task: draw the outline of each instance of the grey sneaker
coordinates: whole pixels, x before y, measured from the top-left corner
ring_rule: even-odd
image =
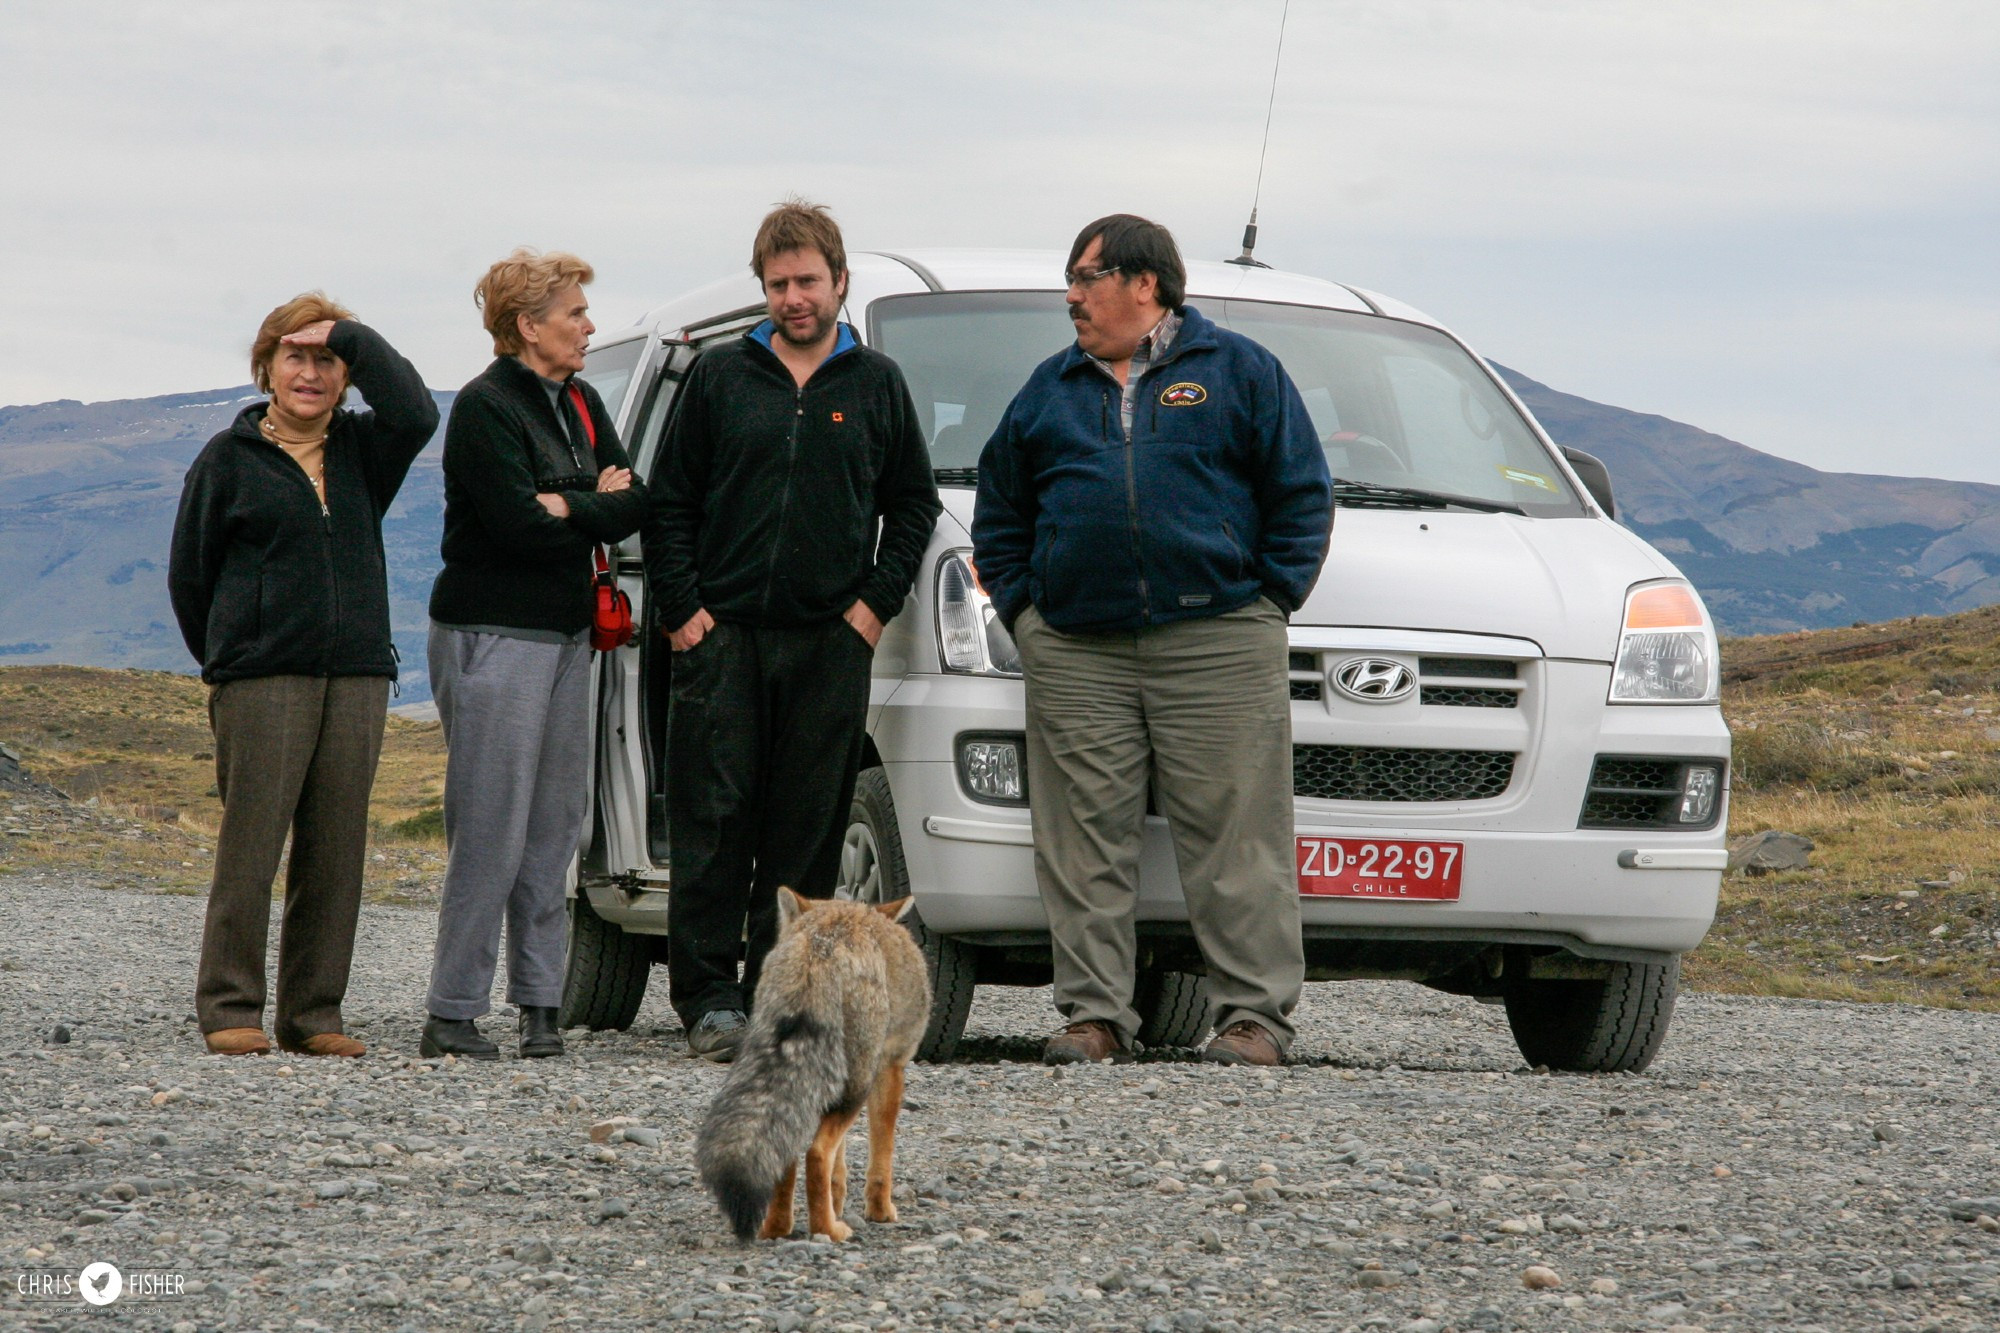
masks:
[[[703,1015],[688,1032],[689,1053],[720,1063],[728,1063],[733,1059],[747,1029],[747,1017],[740,1010],[716,1010]]]

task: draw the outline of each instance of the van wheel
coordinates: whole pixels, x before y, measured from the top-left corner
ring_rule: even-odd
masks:
[[[1207,1036],[1211,1023],[1210,1010],[1201,975],[1184,972],[1145,968],[1136,975],[1133,1004],[1141,1020],[1136,1039],[1146,1047],[1194,1048]]]
[[[582,1026],[595,1030],[624,1030],[632,1024],[642,1004],[651,969],[652,942],[601,919],[580,890],[571,901],[569,940],[559,1024],[563,1028]]]
[[[1636,1072],[1648,1066],[1665,1038],[1677,993],[1680,961],[1677,956],[1664,965],[1612,962],[1610,975],[1602,980],[1513,979],[1507,984],[1503,1002],[1516,1043],[1529,1064],[1572,1072]]]
[[[858,776],[848,827],[843,842],[835,897],[871,904],[896,901],[911,894],[890,787],[883,769],[876,767],[863,770]],[[952,1059],[964,1030],[974,991],[978,955],[975,948],[927,929],[914,907],[903,921],[924,954],[932,990],[932,1010],[917,1051],[917,1059],[942,1063]]]

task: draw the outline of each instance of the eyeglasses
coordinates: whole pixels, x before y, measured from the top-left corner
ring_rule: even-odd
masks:
[[[1101,279],[1122,272],[1121,266],[1113,266],[1093,270],[1081,269],[1065,271],[1066,285],[1076,287],[1089,287]]]

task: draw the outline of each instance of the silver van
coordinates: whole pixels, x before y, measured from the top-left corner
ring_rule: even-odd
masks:
[[[1315,593],[1290,623],[1294,763],[1267,780],[1292,786],[1308,979],[1400,978],[1503,1005],[1528,1063],[1570,1070],[1638,1070],[1654,1056],[1670,1022],[1681,958],[1711,925],[1725,854],[1730,740],[1720,712],[1716,632],[1699,596],[1666,558],[1614,521],[1609,481],[1594,458],[1558,448],[1487,365],[1429,316],[1375,293],[1271,269],[1190,264],[1188,302],[1278,354],[1300,390],[1338,478],[1332,545]],[[924,421],[945,505],[913,593],[876,650],[866,753],[843,851],[840,893],[868,901],[915,895],[914,929],[932,967],[936,1002],[922,1055],[949,1059],[980,985],[1045,985],[1051,976],[1048,930],[1033,876],[1018,655],[978,584],[969,535],[979,450],[1032,366],[1069,343],[1059,253],[921,251],[853,255],[846,320],[903,367]],[[671,868],[662,788],[670,654],[651,624],[631,646],[603,657],[596,683],[594,813],[575,892],[564,1022],[602,1028],[630,1024],[663,948]],[[640,474],[650,475],[676,388],[704,345],[741,335],[765,316],[761,290],[747,273],[661,306],[590,353],[585,372],[615,415]],[[1165,821],[1149,815],[1142,858],[1138,1003],[1147,1045],[1198,1045],[1211,1021]],[[635,537],[616,550],[617,573],[644,621],[642,556]]]

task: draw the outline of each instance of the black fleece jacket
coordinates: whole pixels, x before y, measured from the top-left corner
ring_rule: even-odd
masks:
[[[209,683],[275,675],[396,677],[380,522],[414,461],[437,428],[438,410],[416,369],[378,334],[360,323],[343,319],[332,327],[327,342],[373,410],[335,409],[324,451],[325,512],[304,469],[258,430],[268,404],[248,406],[227,429],[209,441],[187,474],[171,545],[168,590],[185,642]]]
[[[885,623],[903,606],[941,509],[923,432],[901,371],[889,357],[856,343],[844,326],[837,350],[801,388],[764,340],[768,325],[702,353],[680,391],[652,481],[653,500],[643,541],[655,624],[675,630],[703,607],[720,621],[771,627],[796,627],[836,620],[859,598]]]
[[[441,569],[428,604],[432,621],[450,625],[487,625],[575,634],[591,623],[594,545],[619,541],[637,531],[646,510],[646,491],[636,478],[628,491],[596,492],[596,479],[602,468],[631,466],[600,396],[581,377],[571,380],[582,388],[596,436],[595,458],[582,440],[573,447],[539,376],[514,357],[503,355],[459,392],[447,426],[443,458],[445,502]],[[560,493],[569,506],[568,518],[556,518],[535,498],[538,493]]]

